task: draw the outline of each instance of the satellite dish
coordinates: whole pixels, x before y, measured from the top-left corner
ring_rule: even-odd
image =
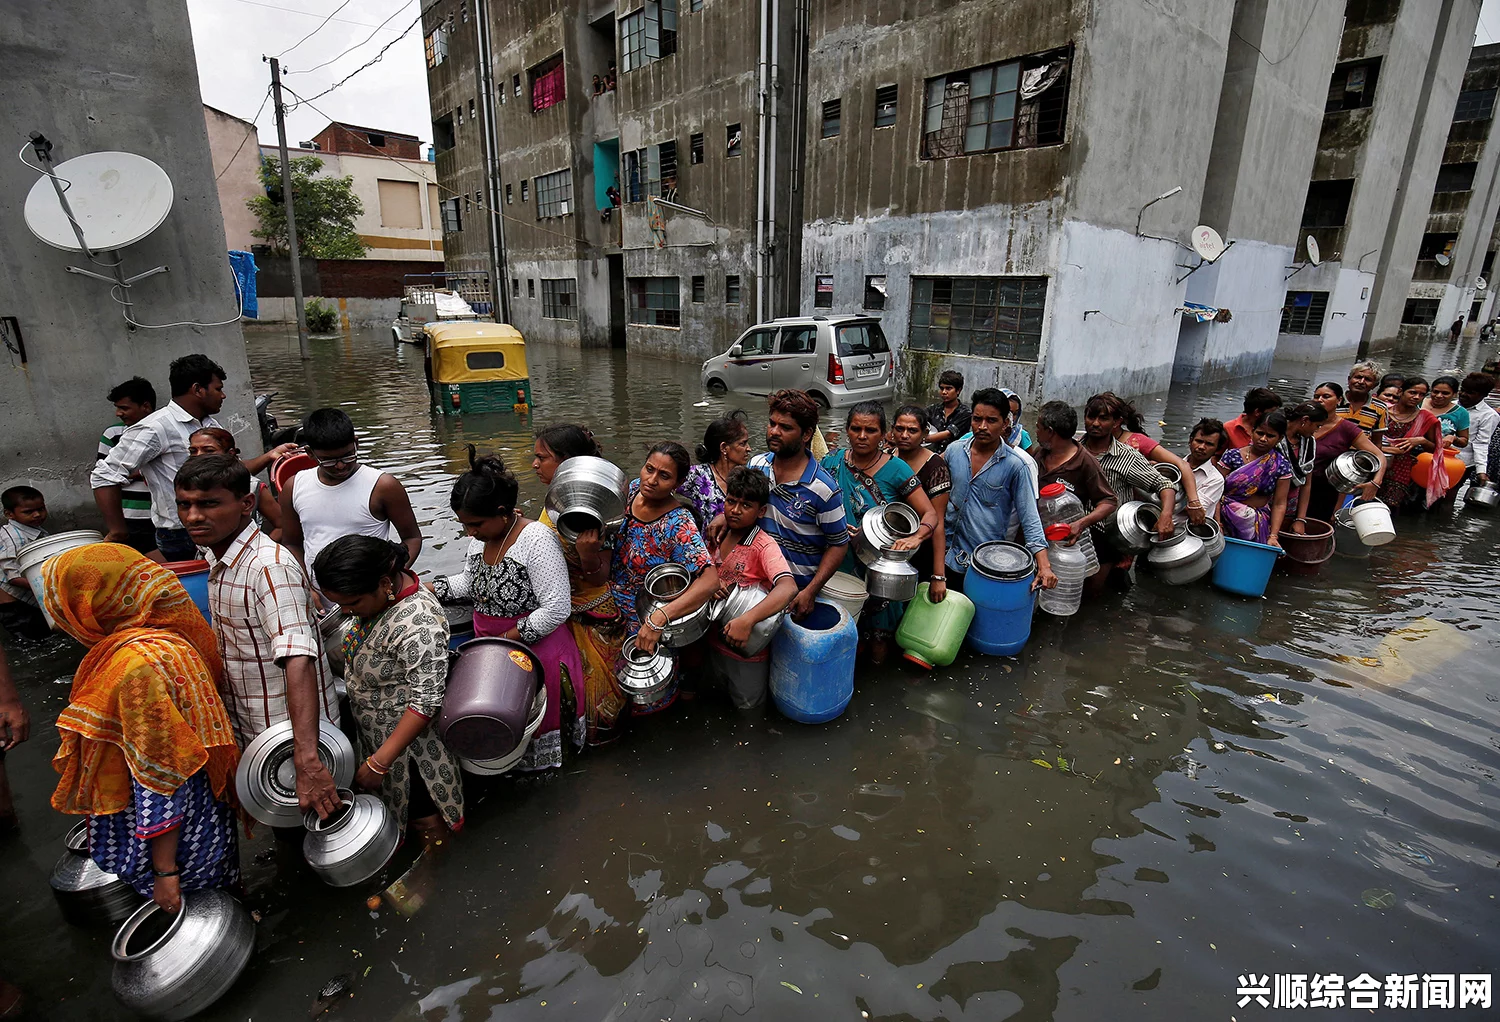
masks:
[[[1219,233],[1207,225],[1198,225],[1192,229],[1191,236],[1192,247],[1206,263],[1213,263],[1224,253],[1226,246]]]
[[[1474,285],[1476,290],[1485,290],[1487,287],[1487,282],[1484,277],[1480,276],[1475,278]]]
[[[107,151],[81,155],[57,165],[54,173],[65,182],[65,194],[90,251],[109,251],[123,248],[150,235],[169,214],[174,196],[171,180],[163,169],[148,158],[131,153]],[[32,185],[24,205],[24,218],[31,231],[45,244],[67,251],[83,251],[58,198],[52,181],[45,174]]]
[[[1451,263],[1451,257],[1444,253],[1440,253],[1434,256],[1434,261],[1440,266],[1448,267]]]
[[[1311,265],[1316,266],[1320,265],[1322,260],[1319,244],[1314,236],[1308,235],[1305,240],[1305,245],[1308,261]]]

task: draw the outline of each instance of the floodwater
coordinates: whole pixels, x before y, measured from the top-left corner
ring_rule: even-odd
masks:
[[[807,727],[701,696],[548,779],[471,784],[468,828],[448,846],[419,910],[368,909],[369,889],[334,890],[293,869],[278,871],[265,838],[244,847],[251,902],[262,913],[256,958],[207,1019],[302,1019],[327,979],[352,974],[352,992],[323,1017],[367,1020],[656,1019],[1248,1019],[1271,1013],[1236,996],[1240,974],[1489,974],[1500,959],[1500,830],[1496,814],[1500,760],[1500,579],[1495,556],[1500,520],[1460,509],[1398,520],[1399,539],[1362,562],[1336,558],[1316,578],[1277,575],[1265,600],[1245,601],[1200,585],[1177,590],[1149,578],[1060,622],[1038,615],[1031,642],[1016,659],[963,654],[952,668],[925,674],[901,663],[861,674],[849,712],[829,725]],[[759,427],[761,401],[703,398],[694,365],[531,346],[535,414],[442,419],[428,412],[419,353],[372,330],[316,345],[315,361],[303,367],[291,335],[250,331],[252,373],[285,424],[318,404],[343,404],[361,429],[367,459],[405,481],[430,541],[421,568],[453,568],[463,547],[445,497],[469,442],[507,454],[534,506],[542,494],[528,467],[533,424],[572,419],[589,423],[613,458],[632,471],[656,439],[693,440],[720,409],[743,403]],[[55,648],[16,664],[36,724],[32,739],[8,758],[24,832],[0,845],[0,973],[25,985],[39,1019],[122,1018],[109,992],[108,934],[63,924],[45,884],[68,821],[48,808],[53,728],[77,651]],[[1181,389],[1141,402],[1157,433],[1178,449],[1199,414],[1233,415],[1248,380],[1229,385]],[[1273,369],[1271,383],[1290,396],[1345,369]],[[1446,369],[1458,356],[1442,347],[1401,362]]]

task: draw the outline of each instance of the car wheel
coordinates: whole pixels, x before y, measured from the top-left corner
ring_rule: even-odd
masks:
[[[727,386],[723,381],[717,378],[711,378],[705,385],[708,392],[715,395],[722,395],[727,393]]]
[[[821,392],[813,389],[809,394],[821,409],[826,410],[831,409],[831,403],[828,397]]]

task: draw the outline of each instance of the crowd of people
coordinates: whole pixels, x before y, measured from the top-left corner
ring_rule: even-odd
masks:
[[[1035,588],[1056,586],[1038,500],[1043,487],[1061,482],[1084,506],[1064,543],[1091,541],[1098,560],[1088,591],[1129,586],[1132,556],[1112,543],[1106,527],[1128,500],[1152,500],[1158,536],[1214,518],[1227,535],[1269,544],[1332,517],[1345,496],[1327,483],[1325,466],[1344,451],[1368,451],[1380,469],[1357,496],[1411,511],[1451,499],[1456,486],[1413,481],[1417,456],[1454,450],[1477,484],[1497,475],[1490,376],[1386,377],[1366,361],[1291,404],[1266,387],[1250,390],[1236,419],[1197,421],[1181,454],[1148,437],[1132,404],[1108,391],[1089,398],[1082,412],[1055,400],[1037,409],[1034,435],[1022,428],[1019,396],[988,387],[964,396],[962,375],[945,371],[933,406],[858,403],[846,412],[843,448],[827,451],[814,398],[796,389],[771,394],[762,454],[741,411],[712,421],[693,455],[673,440],[655,444],[635,471],[618,530],[563,531],[547,514],[525,516],[513,468],[475,448],[449,496],[452,513],[469,538],[460,571],[421,582],[415,570],[424,540],[401,482],[363,463],[353,422],[338,408],[307,414],[297,443],[246,460],[215,416],[224,401],[224,370],[200,354],[171,364],[172,399],[159,410],[151,384],[135,378],[110,393],[123,427],[105,432],[92,479],[108,542],[74,549],[47,562],[42,593],[32,591],[15,563],[19,546],[46,534],[43,495],[25,485],[6,488],[0,546],[0,622],[14,633],[38,627],[40,603],[60,629],[88,647],[62,716],[55,808],[89,817],[91,855],[170,912],[193,887],[234,885],[238,875],[232,776],[241,750],[269,727],[291,721],[297,796],[302,807],[326,817],[342,800],[315,746],[320,719],[337,722],[341,711],[318,620],[335,606],[353,619],[340,648],[359,761],[354,787],[380,795],[403,828],[430,842],[462,828],[466,804],[460,763],[432,725],[444,701],[450,628],[443,604],[472,603],[474,634],[524,642],[543,667],[546,715],[517,770],[554,770],[583,748],[612,742],[630,725],[631,706],[615,677],[624,645],[652,653],[671,623],[738,586],[758,586],[767,597],[682,655],[688,694],[720,686],[741,710],[765,704],[768,652],[747,653],[752,627],[783,610],[802,618],[837,571],[865,576],[851,545],[866,511],[896,500],[911,506],[920,525],[895,545],[911,552],[933,603],[963,589],[975,549],[997,539],[1020,543],[1035,556]],[[606,454],[586,426],[563,422],[536,433],[531,469],[545,486],[569,459]],[[870,599],[859,621],[862,656],[881,662],[905,605]],[[194,609],[171,564],[201,557],[209,564],[209,622]],[[0,669],[0,749],[27,737],[26,716]],[[670,562],[691,580],[667,602],[641,602],[646,574]],[[254,473],[298,451],[314,460],[273,496]]]

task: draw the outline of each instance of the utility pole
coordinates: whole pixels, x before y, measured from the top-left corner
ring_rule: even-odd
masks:
[[[300,358],[305,361],[311,358],[306,317],[295,220],[292,179],[285,126],[285,111],[282,96],[279,61],[275,58],[263,56],[263,60],[270,62],[274,109],[278,138],[284,206],[286,214],[291,273],[296,314]]]

